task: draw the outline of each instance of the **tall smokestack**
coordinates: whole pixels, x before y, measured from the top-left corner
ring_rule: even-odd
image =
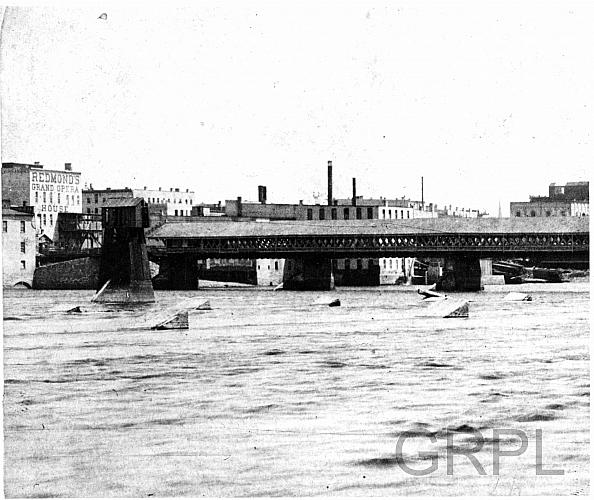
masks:
[[[267,198],[267,191],[266,186],[259,185],[258,188],[258,199],[259,203],[264,204],[266,204]]]
[[[356,178],[352,178],[352,206],[356,206]]]
[[[332,186],[333,182],[332,173],[332,161],[328,161],[328,205],[333,205],[333,199]]]
[[[421,180],[421,200],[422,208],[424,208],[424,179],[422,175]]]

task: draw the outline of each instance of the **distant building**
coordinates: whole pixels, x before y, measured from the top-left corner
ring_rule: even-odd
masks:
[[[528,202],[510,202],[510,217],[578,217],[589,216],[589,182],[584,182],[571,182],[564,185],[557,185],[554,183],[549,184],[549,196],[530,196]]]
[[[377,199],[369,200],[358,198],[356,204],[346,203],[342,200],[335,200],[335,205],[307,205],[302,203],[296,204],[277,204],[245,202],[239,197],[235,200],[227,200],[225,204],[225,213],[227,217],[273,220],[363,220],[429,218],[438,217],[431,203],[424,208],[407,199],[405,204],[400,200]]]
[[[91,214],[100,214],[103,206],[108,200],[118,198],[127,198],[136,197],[143,198],[149,205],[159,205],[165,207],[165,213],[161,215],[174,216],[191,216],[196,194],[188,189],[182,191],[178,188],[172,188],[168,191],[164,191],[160,188],[156,190],[152,190],[145,187],[142,189],[128,188],[114,189],[110,188],[102,189],[94,189],[92,188],[83,190],[83,212]]]
[[[470,218],[477,218],[487,216],[488,214],[487,212],[478,210],[479,209],[473,209],[449,205],[437,210],[438,217],[447,217]]]
[[[2,231],[3,287],[10,287],[21,284],[31,287],[36,263],[36,257],[37,237],[34,222],[34,214],[33,207],[10,207],[10,200],[3,200],[2,215]]]
[[[64,170],[53,170],[45,169],[41,164],[2,163],[2,193],[3,199],[8,200],[14,205],[23,206],[33,206],[36,230],[39,235],[43,234],[53,240],[57,218],[57,214],[62,212],[77,213],[82,213],[82,196],[80,180],[81,176],[80,172],[74,172],[70,163],[65,164]]]

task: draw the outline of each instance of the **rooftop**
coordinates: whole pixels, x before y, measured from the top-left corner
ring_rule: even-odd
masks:
[[[397,220],[303,221],[237,222],[223,221],[215,219],[211,222],[194,223],[188,222],[168,222],[151,234],[150,238],[193,238],[267,236],[333,235],[338,234],[354,235],[377,234],[405,234],[428,233],[456,234],[467,233],[499,233],[503,234],[524,233],[589,233],[589,217],[571,218],[544,218],[484,218],[478,219],[452,218]]]

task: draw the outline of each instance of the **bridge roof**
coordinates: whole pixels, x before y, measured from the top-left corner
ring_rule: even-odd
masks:
[[[423,233],[446,234],[479,233],[494,234],[557,233],[589,233],[589,217],[567,217],[519,218],[446,218],[393,220],[297,221],[242,222],[224,221],[217,219],[211,222],[168,222],[153,232],[148,238],[206,238],[268,236],[292,236],[402,234],[414,234]]]

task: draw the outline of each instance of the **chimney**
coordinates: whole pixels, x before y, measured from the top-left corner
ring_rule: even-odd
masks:
[[[424,179],[422,175],[421,180],[421,204],[424,209]]]
[[[353,177],[352,180],[352,206],[356,206],[356,178]]]
[[[70,163],[65,163],[65,167],[64,165],[65,171],[72,171],[72,164]]]
[[[266,204],[267,198],[267,191],[266,186],[259,185],[258,188],[258,199],[259,203],[264,204]]]
[[[333,182],[332,175],[332,161],[328,161],[328,206],[333,205],[333,199],[332,186]]]

